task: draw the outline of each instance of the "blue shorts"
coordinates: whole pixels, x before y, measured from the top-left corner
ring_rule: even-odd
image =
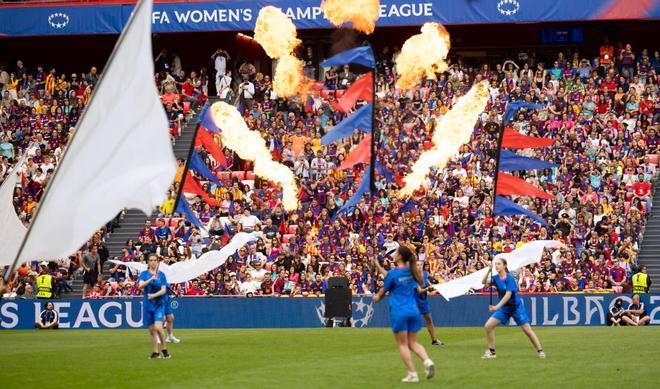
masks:
[[[165,304],[164,311],[165,316],[173,315],[173,310],[171,306],[172,301],[169,301]]]
[[[418,332],[422,327],[422,321],[420,315],[416,315],[412,316],[391,316],[391,326],[394,333],[405,331],[406,332]]]
[[[164,307],[161,305],[154,310],[150,310],[144,309],[143,312],[143,322],[145,326],[149,326],[157,322],[161,323],[164,321],[165,311]]]
[[[417,300],[417,306],[419,310],[421,315],[431,314],[430,306],[427,300]]]
[[[530,323],[530,320],[526,312],[523,304],[522,303],[515,307],[509,308],[505,306],[495,311],[491,317],[498,320],[503,324],[507,324],[512,316],[518,326]]]

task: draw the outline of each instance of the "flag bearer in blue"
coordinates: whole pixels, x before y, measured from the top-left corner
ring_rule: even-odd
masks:
[[[431,379],[435,373],[434,363],[429,357],[424,347],[417,342],[417,333],[422,327],[422,321],[415,297],[415,292],[420,286],[422,282],[422,277],[417,266],[417,259],[413,250],[406,246],[399,246],[394,256],[398,266],[387,272],[380,266],[378,259],[374,260],[374,264],[380,273],[386,274],[384,285],[374,297],[374,301],[382,300],[386,292],[390,292],[388,300],[392,327],[401,357],[408,370],[407,376],[403,378],[401,382],[418,382],[419,380],[411,355],[411,350],[423,361],[426,378]]]
[[[152,353],[149,359],[159,359],[160,355],[158,351],[158,341],[162,346],[162,357],[169,360],[170,355],[167,349],[166,338],[163,329],[163,322],[165,318],[165,310],[167,286],[166,276],[158,270],[159,266],[158,258],[154,255],[150,255],[148,263],[148,269],[142,272],[139,277],[139,288],[144,291],[143,306],[143,318],[144,324],[148,327],[152,346]]]
[[[441,346],[445,344],[437,339],[434,326],[429,303],[427,297],[427,292],[431,290],[432,286],[430,285],[428,276],[428,272],[420,270],[423,275],[423,279],[422,288],[415,291],[415,297],[418,309],[419,309],[420,313],[425,320],[427,329],[431,337],[432,342],[431,344],[435,346]]]
[[[489,271],[482,281],[485,285],[488,278],[491,274],[491,281],[496,287],[500,301],[496,306],[489,305],[489,312],[494,312],[484,326],[487,337],[488,349],[482,357],[482,359],[489,359],[496,358],[494,330],[496,326],[502,323],[507,323],[512,317],[516,323],[528,337],[537,351],[539,358],[545,358],[545,354],[539,341],[535,333],[530,326],[530,320],[527,314],[518,291],[516,280],[508,271],[506,260],[501,258],[497,258],[493,261],[496,273],[492,275],[493,263],[491,263]]]

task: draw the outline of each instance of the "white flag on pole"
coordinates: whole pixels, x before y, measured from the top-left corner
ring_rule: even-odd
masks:
[[[220,266],[225,263],[227,259],[247,243],[251,241],[257,240],[261,232],[255,233],[238,233],[232,238],[230,242],[219,250],[215,250],[205,253],[198,258],[186,261],[182,261],[169,265],[161,263],[158,269],[165,274],[168,283],[173,284],[189,281]],[[109,260],[109,262],[125,266],[136,273],[139,273],[147,269],[147,264],[138,262],[124,262],[117,260]]]
[[[25,236],[27,229],[19,218],[15,210],[13,203],[13,195],[17,181],[19,172],[27,156],[27,151],[20,160],[15,164],[13,169],[7,176],[0,187],[0,268],[11,265],[15,258],[21,243]]]
[[[66,151],[51,180],[28,234],[20,260],[55,260],[69,255],[79,249],[93,233],[114,217],[124,208],[137,208],[147,214],[164,201],[166,192],[175,177],[176,164],[168,134],[168,122],[155,85],[151,38],[151,22],[152,0],[143,0],[138,3],[111,56],[89,104],[86,108]]]
[[[508,253],[502,253],[495,256],[495,259],[501,258],[506,260],[509,271],[515,271],[524,266],[540,262],[544,249],[549,248],[567,248],[564,244],[558,241],[550,240],[540,240],[527,243],[516,249]],[[444,298],[448,300],[452,298],[467,294],[470,289],[481,289],[485,286],[482,282],[483,278],[488,272],[489,268],[485,268],[476,272],[442,284],[432,285]]]

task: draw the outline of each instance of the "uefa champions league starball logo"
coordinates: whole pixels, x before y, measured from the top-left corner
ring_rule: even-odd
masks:
[[[65,27],[69,24],[69,17],[66,13],[57,12],[57,13],[50,14],[48,18],[48,22],[50,26],[56,29],[61,29]]]
[[[518,0],[500,0],[497,5],[498,12],[503,15],[507,16],[511,16],[517,14],[520,8],[520,4]]]
[[[362,298],[356,302],[353,302],[352,307],[353,308],[352,317],[353,327],[367,327],[374,313],[374,301],[370,298]],[[322,302],[316,309],[317,316],[322,324],[325,324],[326,317],[324,317],[325,309],[325,304]]]
[[[170,303],[170,307],[173,309],[178,309],[179,305],[179,304],[176,300],[172,300]]]

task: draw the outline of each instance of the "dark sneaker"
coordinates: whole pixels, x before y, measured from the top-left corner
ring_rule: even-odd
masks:
[[[443,342],[439,340],[436,340],[432,342],[432,345],[435,346],[444,346],[444,343]]]
[[[159,353],[152,353],[149,358],[150,359],[159,359],[161,358]]]
[[[170,359],[171,357],[171,356],[168,351],[169,350],[162,350],[162,353],[163,359]]]

